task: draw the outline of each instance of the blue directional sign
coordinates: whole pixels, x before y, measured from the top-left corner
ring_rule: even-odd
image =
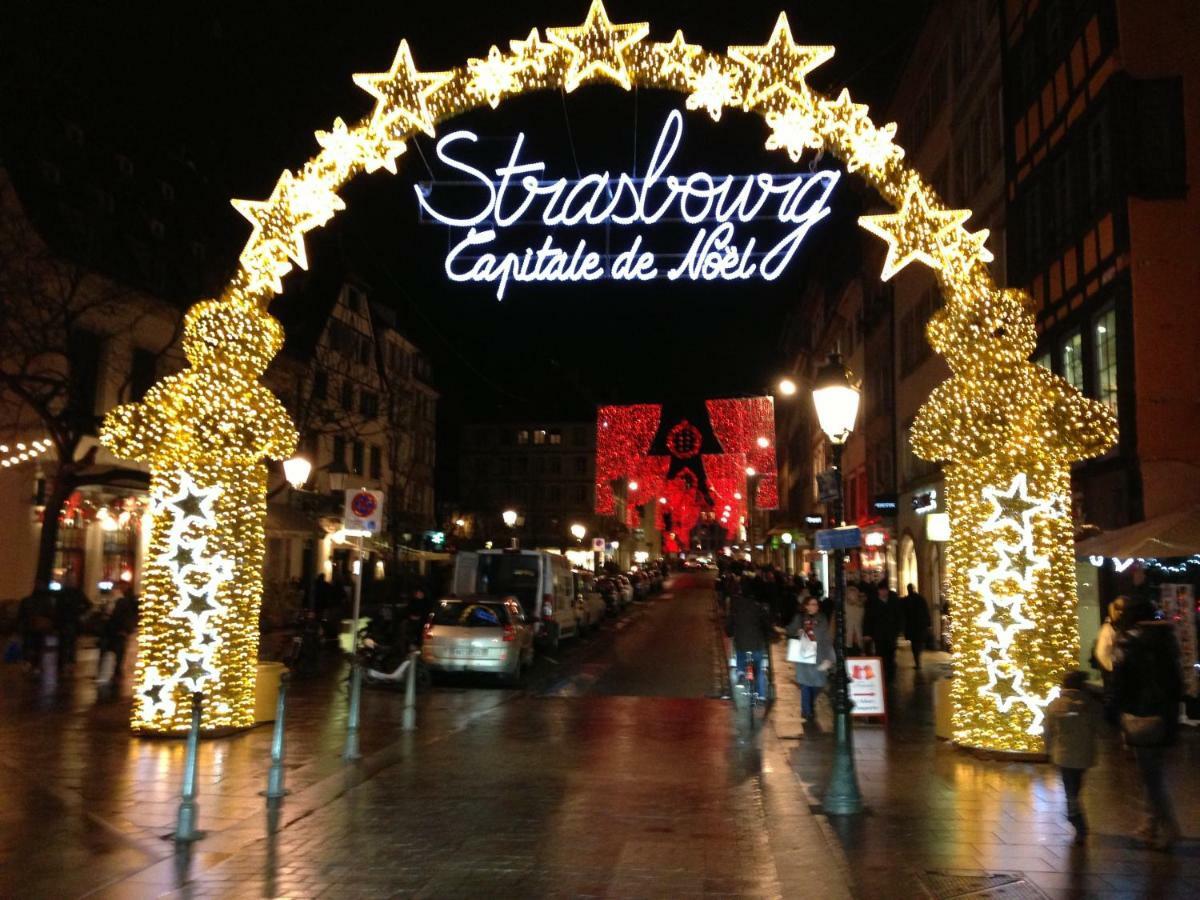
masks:
[[[856,526],[847,526],[838,528],[818,530],[815,535],[815,546],[817,550],[840,550],[859,548],[862,544],[862,533],[860,528]]]

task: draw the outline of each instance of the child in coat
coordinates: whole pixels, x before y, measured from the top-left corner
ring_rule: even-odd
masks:
[[[1096,763],[1096,739],[1102,726],[1103,711],[1099,703],[1091,696],[1086,687],[1087,676],[1085,672],[1077,670],[1069,672],[1063,677],[1061,694],[1046,709],[1044,723],[1044,740],[1052,762],[1059,768],[1067,801],[1067,817],[1076,830],[1076,843],[1082,843],[1086,837],[1088,827],[1079,801],[1085,771]]]

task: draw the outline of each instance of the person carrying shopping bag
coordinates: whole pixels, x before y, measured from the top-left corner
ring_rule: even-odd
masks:
[[[824,687],[835,660],[834,650],[827,620],[820,612],[820,600],[809,595],[786,629],[789,638],[787,659],[795,664],[795,679],[801,690],[802,717],[811,722],[815,716],[815,700]]]

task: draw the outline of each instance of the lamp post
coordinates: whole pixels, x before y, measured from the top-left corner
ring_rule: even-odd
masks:
[[[835,649],[834,693],[835,732],[835,749],[832,772],[824,796],[823,807],[826,814],[845,815],[861,812],[862,802],[856,774],[852,736],[852,721],[845,658],[845,579],[843,551],[835,548],[833,552],[834,571]],[[844,446],[854,426],[859,402],[859,391],[851,383],[839,354],[835,352],[817,372],[812,392],[819,424],[832,444],[832,467],[836,475],[837,492],[831,510],[836,525],[841,525],[844,513],[842,495],[843,480],[841,466]]]
[[[512,549],[517,549],[519,545],[517,536],[511,534],[517,525],[519,517],[518,513],[512,509],[507,509],[502,512],[501,517],[503,522],[510,530],[510,545]]]

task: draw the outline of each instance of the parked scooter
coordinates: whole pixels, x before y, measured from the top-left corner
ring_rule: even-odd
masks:
[[[415,664],[416,687],[420,691],[427,690],[432,684],[432,677],[429,670],[413,652],[420,649],[421,623],[407,616],[390,635],[371,634],[369,627],[360,631],[358,643],[358,659],[363,671],[364,682],[368,685],[403,687],[407,678],[409,667]]]

